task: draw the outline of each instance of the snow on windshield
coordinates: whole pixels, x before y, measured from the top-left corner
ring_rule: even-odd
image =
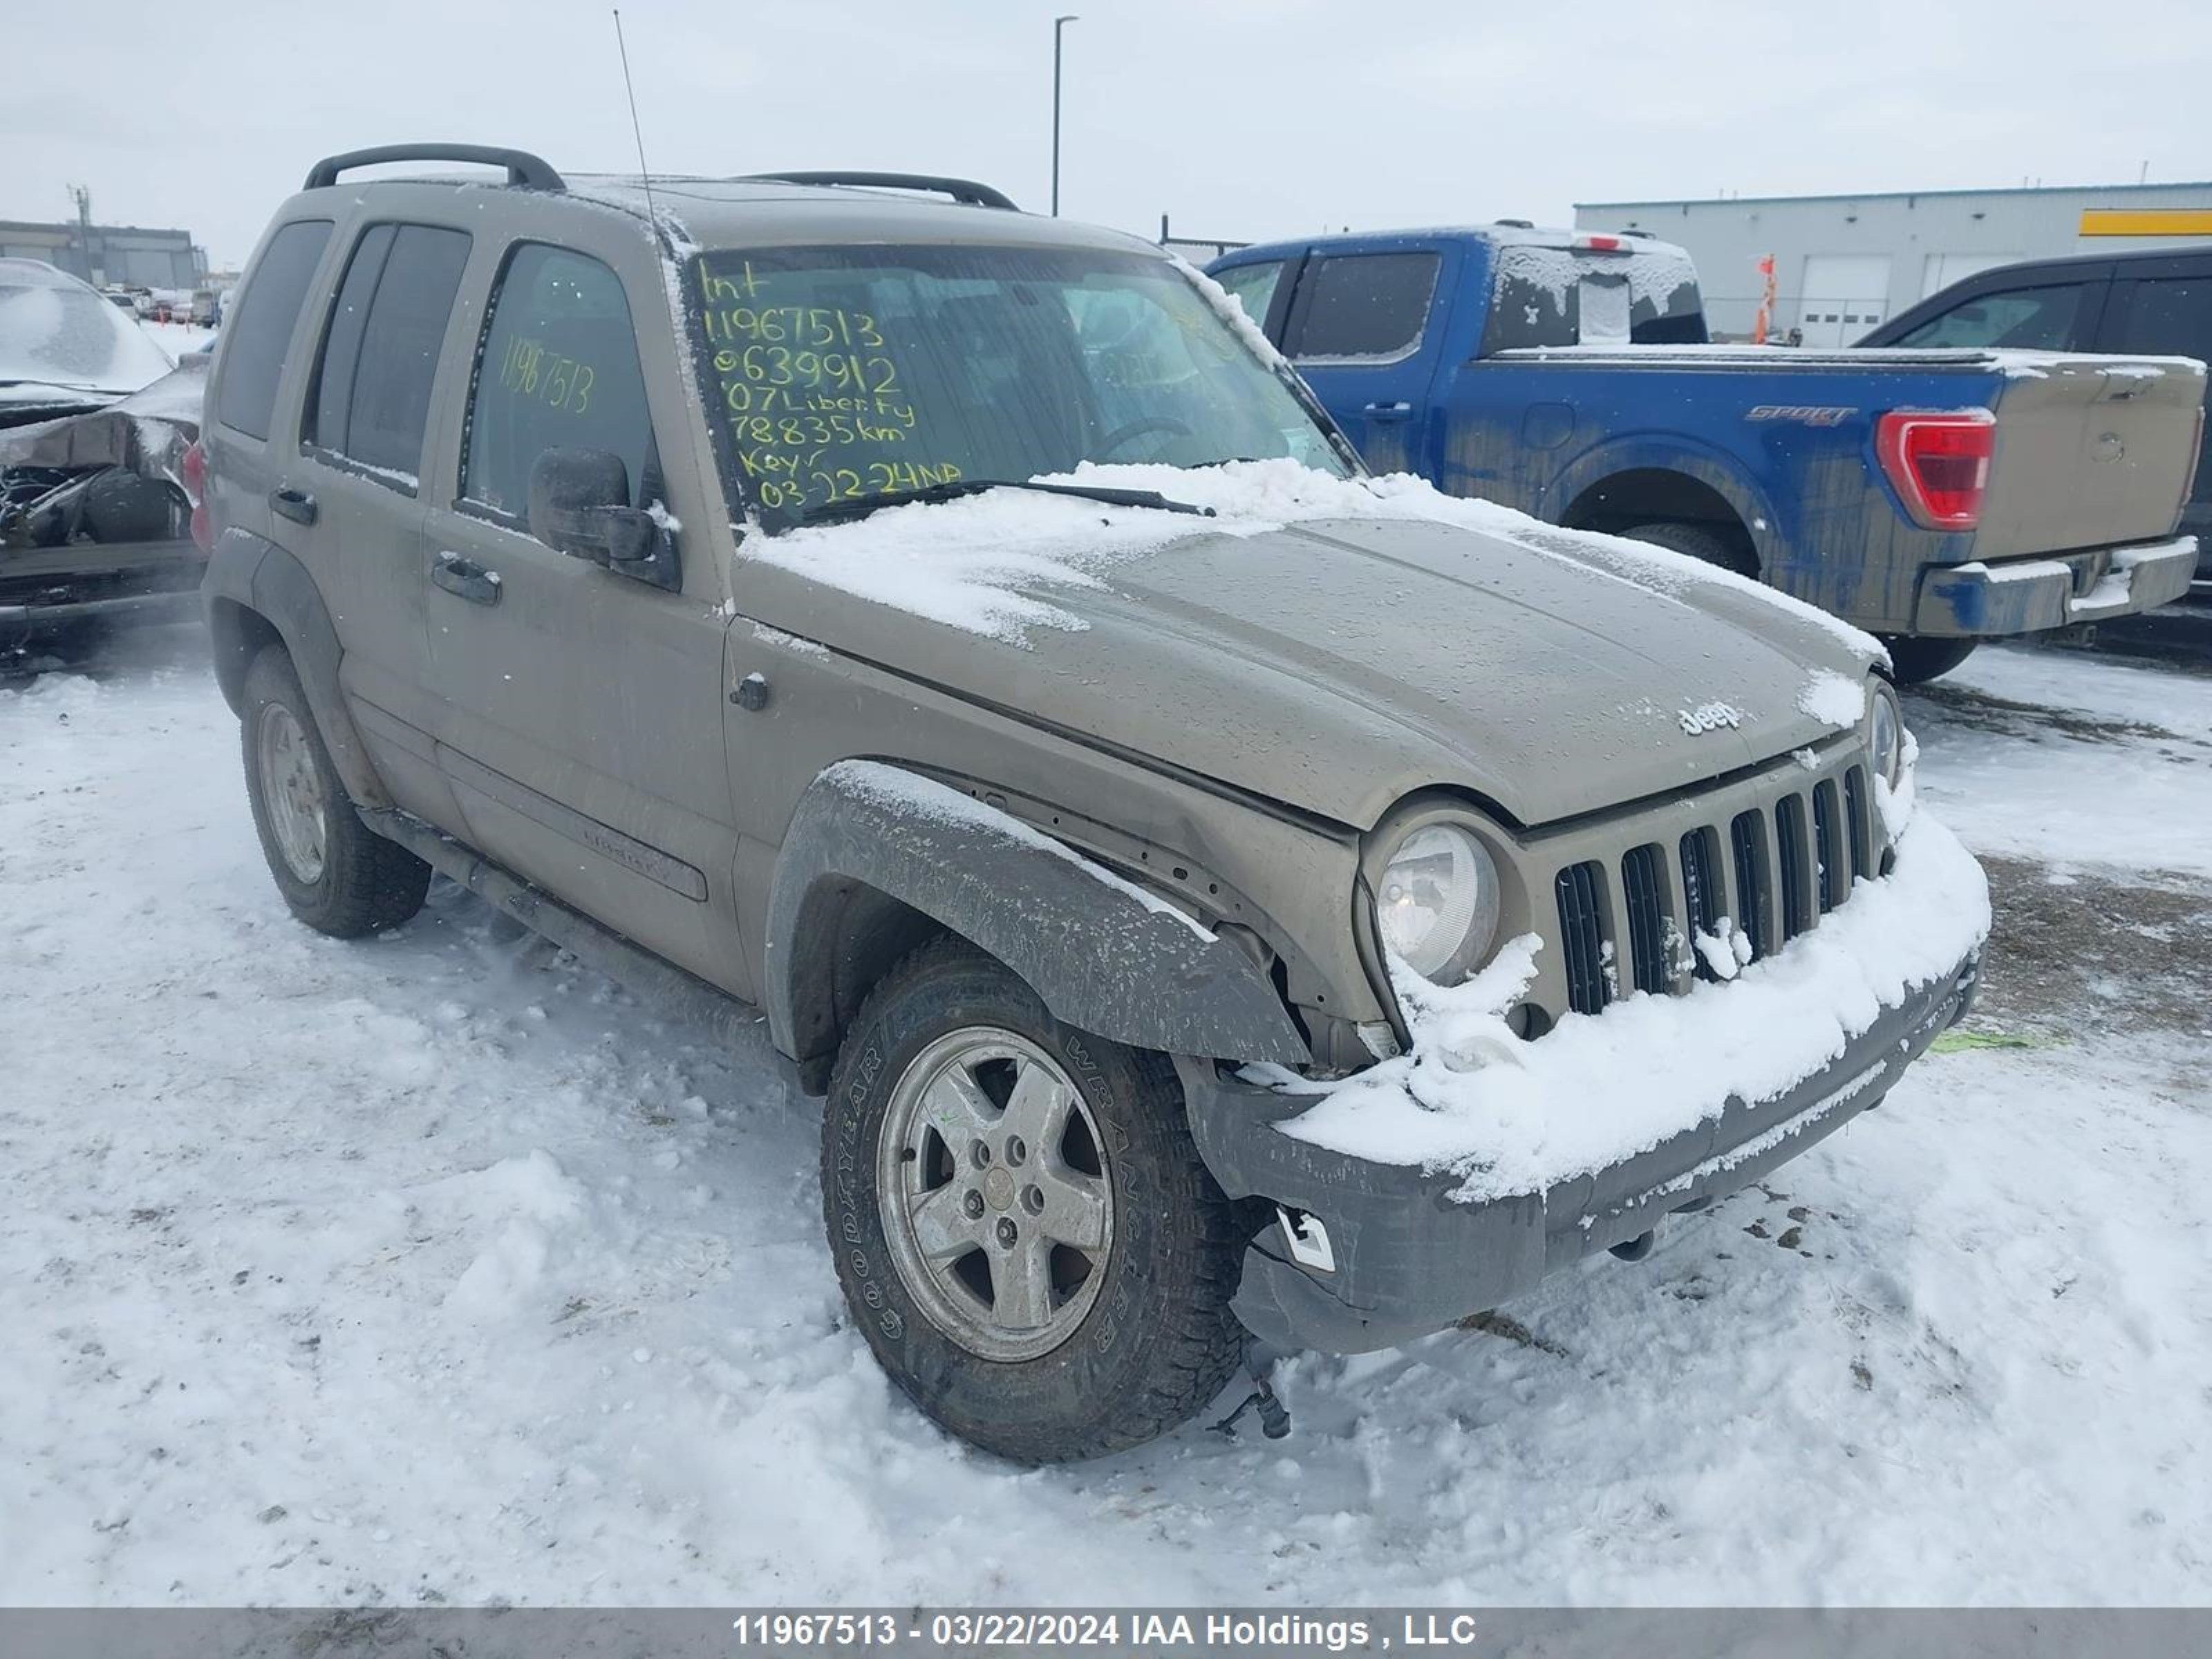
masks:
[[[169,372],[173,366],[165,353],[126,315],[93,290],[52,267],[31,260],[0,259],[0,386],[18,382],[120,393],[134,392]]]

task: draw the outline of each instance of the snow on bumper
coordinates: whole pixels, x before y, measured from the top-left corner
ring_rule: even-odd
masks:
[[[1279,1219],[1249,1251],[1237,1310],[1261,1337],[1345,1352],[1388,1346],[1506,1300],[1584,1255],[1638,1237],[1673,1211],[1695,1209],[1759,1177],[1883,1098],[1906,1066],[1970,1006],[1990,916],[1980,866],[1948,830],[1920,814],[1900,841],[1892,876],[1865,884],[1818,927],[1725,984],[1702,986],[1684,998],[1634,995],[1597,1017],[1570,1016],[1540,1042],[1495,1041],[1470,1006],[1415,1022],[1415,1050],[1334,1086],[1228,1075],[1198,1062],[1180,1062],[1199,1149],[1231,1196],[1259,1195],[1322,1221],[1330,1239],[1328,1271],[1297,1261]],[[1495,1002],[1497,986],[1462,988]]]
[[[2021,559],[1990,564],[1978,562],[1925,573],[1913,624],[1915,633],[1933,635],[2009,636],[2083,624],[2140,612],[2170,602],[2189,592],[2197,559],[2197,538],[2185,535],[2166,542],[2119,548],[2105,556],[2094,553]]]

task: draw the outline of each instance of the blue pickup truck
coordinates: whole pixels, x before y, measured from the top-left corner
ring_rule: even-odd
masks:
[[[2191,360],[1970,349],[1812,351],[1710,344],[1694,267],[1683,250],[1640,236],[1541,230],[1516,222],[1486,227],[1348,235],[1240,248],[1207,268],[1288,356],[1373,468],[1421,474],[1448,492],[1502,502],[1552,523],[1626,533],[1753,575],[1882,636],[1902,681],[1926,680],[1955,667],[1979,641],[2079,625],[2148,609],[2186,592],[2195,560],[2194,539],[2175,534],[2193,477],[2203,413],[2205,368]]]

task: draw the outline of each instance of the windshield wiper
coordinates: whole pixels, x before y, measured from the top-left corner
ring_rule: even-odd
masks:
[[[800,526],[859,519],[884,508],[916,503],[939,503],[999,488],[1015,489],[1079,498],[1105,504],[1214,517],[1213,508],[1173,500],[1151,490],[1010,479],[960,479],[917,488],[842,499],[812,509],[795,521]]]

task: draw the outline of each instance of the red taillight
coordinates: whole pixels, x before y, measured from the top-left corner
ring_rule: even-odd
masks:
[[[1911,518],[1924,527],[1950,532],[1972,530],[1978,521],[1994,451],[1995,416],[1986,409],[1941,413],[1889,412],[1879,417],[1876,437],[1878,459]]]
[[[183,485],[191,506],[191,534],[195,544],[204,552],[212,551],[212,532],[205,504],[206,463],[204,449],[199,441],[193,441],[185,452],[180,465]]]
[[[1622,239],[1617,236],[1602,234],[1587,234],[1577,239],[1575,245],[1577,248],[1601,252],[1619,252],[1623,245]]]

